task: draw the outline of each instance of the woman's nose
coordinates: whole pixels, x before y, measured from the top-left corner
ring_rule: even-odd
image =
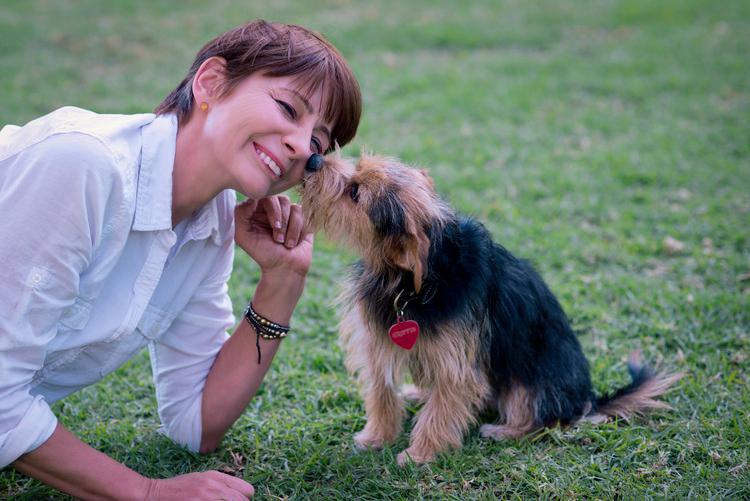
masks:
[[[303,158],[311,152],[311,131],[301,127],[286,135],[283,139],[284,144],[291,156],[299,157]]]

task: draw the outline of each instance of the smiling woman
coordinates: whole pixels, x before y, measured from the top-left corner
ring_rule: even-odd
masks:
[[[355,135],[362,107],[358,82],[337,50],[320,36],[302,27],[254,21],[219,36],[201,50],[184,80],[156,109],[156,114],[102,115],[71,107],[61,108],[22,127],[8,126],[0,130],[0,211],[9,215],[0,221],[0,235],[15,235],[0,240],[0,273],[5,281],[0,293],[0,467],[8,465],[79,498],[146,499],[233,499],[254,494],[251,484],[218,472],[195,473],[164,480],[147,479],[80,442],[59,423],[48,405],[100,379],[148,345],[150,351],[159,411],[165,434],[194,451],[211,452],[254,396],[286,332],[312,260],[312,235],[306,233],[301,208],[279,193],[300,182],[309,156],[349,142]],[[235,242],[260,266],[262,276],[252,299],[252,321],[241,322],[231,337],[226,332],[234,323],[227,285],[233,267]],[[235,190],[249,199],[235,208]]]

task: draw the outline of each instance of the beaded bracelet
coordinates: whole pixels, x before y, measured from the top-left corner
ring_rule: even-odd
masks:
[[[256,331],[256,346],[258,354],[258,364],[261,364],[261,354],[259,341],[260,337],[271,340],[276,339],[281,339],[287,336],[290,327],[273,322],[258,314],[252,307],[252,303],[249,303],[245,312],[244,317],[248,322]]]

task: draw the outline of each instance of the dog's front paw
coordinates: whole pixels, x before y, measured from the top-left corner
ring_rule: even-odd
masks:
[[[357,448],[361,450],[372,449],[382,449],[387,440],[381,435],[376,434],[366,429],[354,434],[354,441]]]
[[[403,466],[411,461],[418,465],[430,462],[434,459],[434,453],[427,453],[429,452],[415,450],[415,449],[410,447],[397,455],[397,463],[399,466]]]

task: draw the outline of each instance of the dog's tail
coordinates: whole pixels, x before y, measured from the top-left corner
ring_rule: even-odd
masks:
[[[628,369],[632,380],[630,384],[618,390],[612,394],[606,394],[597,398],[590,412],[585,418],[587,421],[602,422],[612,417],[628,420],[634,417],[641,416],[647,411],[653,409],[672,409],[669,405],[654,398],[668,391],[673,384],[683,377],[684,373],[667,374],[663,373],[656,373],[649,367],[641,362],[640,351],[633,352],[628,361]]]

